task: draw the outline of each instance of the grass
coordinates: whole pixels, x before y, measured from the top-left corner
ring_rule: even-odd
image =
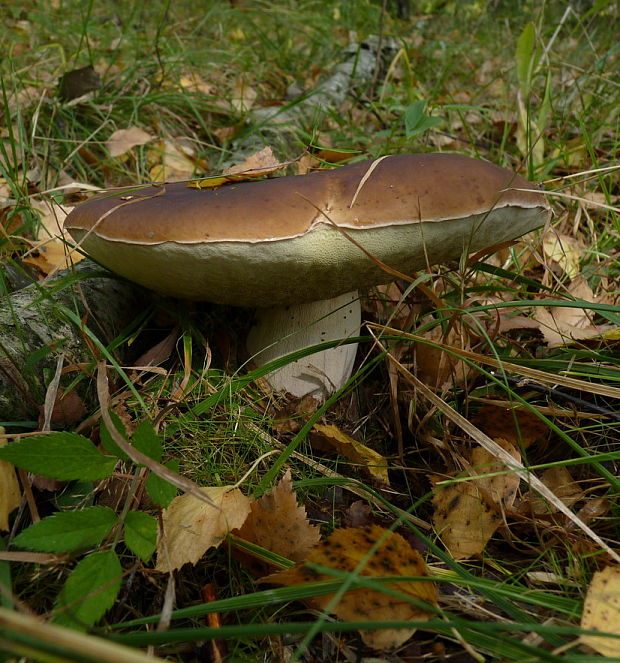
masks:
[[[300,125],[282,160],[327,147],[369,159],[395,152],[455,151],[496,162],[545,184],[555,208],[552,229],[572,251],[558,252],[538,234],[475,262],[440,267],[408,288],[368,293],[358,372],[349,385],[309,415],[298,414],[278,396],[266,396],[257,381],[266,370],[247,371],[241,351],[248,315],[227,309],[158,301],[107,348],[90,325],[92,357],[108,356],[114,409],[130,432],[143,419],[153,422],[163,444],[161,461],[179,460],[179,472],[201,486],[237,483],[263,454],[279,448],[250,471],[242,486],[247,495],[267,492],[285,467],[292,467],[298,497],[326,534],[344,524],[356,489],[368,499],[377,520],[416,541],[440,587],[439,608],[392,660],[477,660],[588,661],[599,656],[577,641],[584,598],[595,572],[615,563],[618,546],[618,431],[620,294],[618,144],[620,98],[616,3],[421,2],[408,20],[399,19],[382,2],[366,0],[176,3],[55,2],[46,6],[29,2],[3,6],[0,131],[0,241],[7,291],[14,273],[38,274],[22,260],[41,222],[31,203],[42,197],[72,206],[80,197],[70,182],[105,188],[146,182],[165,162],[166,140],[182,146],[199,175],[214,173],[237,158],[239,146],[261,143],[263,134],[243,105],[287,104],[287,90],[310,91],[340,61],[347,46],[375,34],[395,41],[395,49],[366,89],[357,89],[324,118],[311,114]],[[265,589],[226,548],[213,551],[175,575],[175,606],[166,598],[167,577],[141,561],[117,529],[92,550],[115,550],[122,566],[122,587],[110,610],[83,634],[61,640],[61,630],[38,631],[27,612],[50,616],[69,574],[86,557],[82,550],[46,563],[0,562],[0,646],[7,660],[124,660],[113,644],[147,647],[163,660],[177,661],[206,657],[204,643],[226,641],[230,660],[339,660],[373,653],[360,642],[355,624],[310,611],[299,601],[339,590],[344,582],[377,589],[382,580],[350,574],[309,585]],[[436,507],[429,475],[452,487],[472,480],[462,473],[473,447],[501,437],[488,407],[501,408],[500,432],[517,437],[525,470],[538,479],[549,469],[568,471],[577,496],[569,506],[591,530],[552,509],[535,511],[525,483],[482,552],[456,561],[432,527],[422,528],[402,515],[404,509],[428,524]],[[33,495],[41,516],[115,498],[122,520],[130,507],[157,517],[159,508],[143,498],[144,469],[128,462],[105,484],[68,485]],[[313,422],[334,423],[389,458],[393,492],[377,490],[357,463],[316,452],[309,441]],[[122,367],[108,350],[130,347],[135,360],[177,326],[177,334],[159,372],[136,374]],[[608,325],[608,334],[557,345],[549,339],[556,319],[572,309],[577,325]],[[59,99],[57,85],[62,74],[92,64],[101,80],[81,99]],[[110,157],[105,142],[115,130],[138,126],[157,138],[119,158]],[[86,395],[87,412],[67,426],[98,442],[97,404]],[[33,504],[14,512],[0,548],[15,551],[11,541],[30,524]],[[3,423],[10,437],[39,427],[39,421],[19,422],[9,413]],[[200,598],[207,579],[215,585],[215,601]],[[484,477],[506,476],[507,470],[488,463]],[[68,308],[64,314],[79,328],[80,316]],[[220,614],[225,624],[212,626],[206,617]],[[437,367],[442,355],[446,371],[437,384]],[[549,484],[560,497],[562,484]]]

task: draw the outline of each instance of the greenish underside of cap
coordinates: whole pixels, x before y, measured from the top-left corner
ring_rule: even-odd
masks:
[[[107,268],[132,281],[163,294],[193,300],[201,300],[237,306],[280,306],[334,297],[340,294],[388,282],[394,279],[335,227],[321,223],[312,230],[297,237],[274,241],[252,242],[229,241],[196,243],[165,242],[148,246],[104,239],[84,230],[72,229],[72,234],[85,250]],[[431,265],[456,260],[461,256],[519,236],[546,223],[550,211],[543,206],[522,208],[511,206],[493,210],[487,214],[430,223],[412,223],[388,227],[348,230],[349,235],[376,259],[407,275]]]

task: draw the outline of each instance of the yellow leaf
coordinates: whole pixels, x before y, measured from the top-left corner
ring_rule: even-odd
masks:
[[[9,531],[9,525],[8,517],[13,510],[19,506],[21,497],[19,485],[13,465],[5,461],[0,461],[0,531]],[[0,438],[0,447],[5,446],[7,442],[5,438]],[[1,432],[5,432],[2,428]]]
[[[433,519],[435,530],[454,559],[465,559],[482,552],[488,541],[502,522],[502,511],[504,507],[511,506],[514,501],[519,483],[519,478],[516,474],[506,471],[506,466],[481,447],[477,447],[472,451],[471,458],[472,466],[467,472],[473,478],[438,487],[433,500],[435,508]],[[515,458],[519,461],[520,454],[514,446],[505,440],[499,438],[495,440]],[[476,479],[476,475],[483,475]]]
[[[195,564],[209,548],[218,547],[231,530],[242,526],[250,511],[250,500],[235,487],[226,486],[222,487],[206,487],[201,489],[210,502],[205,502],[189,494],[177,496],[163,513],[163,535],[159,535],[156,570],[168,572],[181,567],[186,563]]]
[[[28,240],[31,247],[23,259],[24,263],[35,266],[44,274],[48,274],[59,269],[63,269],[82,260],[84,256],[77,251],[73,251],[63,240],[64,235],[63,222],[68,213],[65,208],[48,200],[37,201],[33,200],[30,205],[42,214],[33,240]]]
[[[421,556],[401,535],[375,525],[362,528],[350,528],[337,530],[311,550],[306,561],[291,568],[265,577],[260,581],[286,586],[300,585],[318,581],[333,580],[335,576],[317,572],[309,563],[332,568],[340,571],[353,572],[360,567],[359,576],[383,577],[390,576],[423,577],[430,575]],[[345,592],[331,611],[342,620],[371,622],[393,620],[404,621],[415,621],[426,620],[433,614],[408,601],[377,590],[361,588]],[[400,646],[416,631],[415,627],[400,629],[385,629],[373,631],[360,631],[361,637],[367,645],[376,649],[386,649]],[[382,585],[405,596],[435,605],[437,601],[436,585],[429,578],[429,582],[404,580],[387,583]],[[334,594],[314,597],[310,603],[325,610],[334,599]]]
[[[543,250],[546,257],[558,264],[563,271],[571,278],[578,276],[581,272],[580,265],[580,261],[585,250],[576,239],[565,234],[559,233],[550,228],[545,234],[543,238]]]
[[[601,571],[595,572],[586,596],[581,623],[583,629],[599,631],[620,636],[620,565],[606,567]],[[611,657],[620,657],[620,638],[590,635],[581,635],[580,640],[604,656]]]
[[[388,465],[387,461],[382,455],[346,434],[334,425],[327,425],[315,424],[314,431],[319,435],[313,435],[311,439],[313,445],[319,444],[324,448],[328,448],[356,463],[362,464],[377,481],[385,486],[389,486]]]

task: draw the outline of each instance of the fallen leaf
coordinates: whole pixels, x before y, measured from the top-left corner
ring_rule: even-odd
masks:
[[[149,163],[155,164],[150,168],[149,176],[152,181],[165,181],[170,182],[187,180],[192,177],[197,166],[201,167],[205,166],[195,155],[194,146],[189,139],[181,137],[175,139],[168,139],[155,143],[149,147],[148,156]]]
[[[620,636],[620,566],[607,566],[603,571],[595,572],[586,596],[581,623],[583,629],[599,631]],[[600,654],[609,657],[620,657],[620,639],[612,637],[589,635],[582,635],[579,640],[592,648]]]
[[[545,234],[542,240],[542,245],[543,251],[546,257],[557,264],[568,277],[573,278],[577,277],[581,273],[580,263],[584,250],[580,243],[575,238],[558,232],[553,229],[549,229]]]
[[[338,426],[315,424],[309,439],[313,446],[321,450],[327,450],[335,452],[365,467],[374,479],[385,486],[389,486],[388,465],[387,460],[380,454],[341,431]]]
[[[215,94],[215,87],[201,79],[195,72],[193,72],[186,76],[182,76],[178,81],[181,87],[191,92],[196,92],[205,95],[210,96]]]
[[[567,467],[559,466],[544,471],[540,477],[542,482],[569,508],[583,497],[583,492],[578,485],[573,479]],[[529,502],[532,513],[537,515],[557,513],[558,509],[542,497],[532,491],[529,496]]]
[[[372,511],[366,502],[359,500],[352,503],[348,508],[343,515],[343,523],[345,527],[349,527],[358,528],[367,526],[372,523],[373,516]]]
[[[583,523],[588,523],[594,519],[604,517],[609,512],[611,507],[610,500],[606,497],[589,497],[585,504],[580,508],[576,515]],[[566,525],[567,528],[573,528],[575,524],[571,522]]]
[[[249,111],[252,107],[257,96],[256,90],[242,80],[239,80],[235,85],[230,99],[230,103],[235,110],[239,113],[244,113]]]
[[[466,363],[442,349],[425,343],[417,342],[414,344],[415,350],[415,364],[417,377],[428,386],[434,389],[443,389],[462,384],[466,381],[472,370]],[[423,336],[431,342],[440,342],[459,349],[469,350],[471,346],[468,333],[459,322],[455,321],[445,334],[440,326],[436,326],[426,331]]]
[[[153,136],[138,127],[129,127],[131,128],[117,130],[111,135],[106,144],[109,152],[112,157],[118,157],[126,153],[134,147],[143,145],[154,139]]]
[[[21,494],[14,466],[6,461],[0,461],[0,531],[9,531],[9,516],[12,511],[19,506],[21,499]],[[6,446],[7,442],[6,438],[0,438],[0,447]],[[4,433],[3,428],[0,432]]]
[[[234,126],[225,126],[214,129],[212,132],[217,139],[220,144],[223,144],[233,139],[236,135],[238,131],[238,127]]]
[[[63,240],[64,235],[63,224],[65,218],[70,210],[47,200],[33,200],[30,205],[41,214],[33,239],[28,241],[31,247],[23,259],[24,263],[34,266],[46,275],[56,271],[78,263],[85,257],[78,252],[72,250]]]
[[[534,316],[545,341],[549,347],[556,347],[570,344],[575,341],[602,338],[607,334],[613,332],[616,328],[609,326],[599,326],[591,324],[591,313],[586,307],[535,307]]]
[[[516,448],[527,448],[535,442],[542,442],[548,437],[549,431],[548,427],[531,410],[522,410],[492,405],[485,405],[474,415],[472,422],[492,439],[501,438],[507,440]]]
[[[267,146],[261,150],[247,157],[242,163],[234,165],[224,171],[223,175],[243,174],[245,177],[241,179],[249,178],[260,177],[273,173],[288,164],[281,163],[274,155],[271,147]]]
[[[502,522],[502,511],[513,504],[519,483],[519,475],[508,471],[505,464],[498,460],[482,447],[476,447],[471,454],[472,465],[464,476],[468,475],[473,478],[444,485],[437,486],[433,501],[435,507],[433,522],[435,530],[454,559],[465,559],[481,553],[489,540]],[[497,437],[496,442],[516,459],[521,459],[518,451],[510,442]],[[476,475],[483,475],[476,479]]]
[[[383,577],[388,576],[429,576],[428,570],[421,556],[401,535],[375,525],[362,528],[338,529],[311,550],[306,560],[292,568],[267,576],[260,581],[286,586],[300,585],[320,581],[333,580],[336,576],[316,571],[313,565],[319,565],[350,573],[359,569],[359,576]],[[433,614],[408,601],[373,589],[359,588],[345,592],[330,612],[342,620],[375,622],[392,620],[405,621],[427,620]],[[385,649],[399,647],[417,630],[413,627],[401,629],[384,629],[373,631],[360,631],[361,637],[367,645],[376,649]],[[400,580],[381,585],[406,596],[433,605],[438,601],[435,583]],[[312,598],[309,603],[321,609],[326,609],[335,597],[331,594]]]
[[[294,161],[282,162],[278,161],[274,155],[270,147],[267,146],[257,153],[250,156],[242,163],[228,168],[224,173],[199,179],[188,182],[187,187],[201,189],[218,187],[229,182],[240,182],[263,177],[291,165]]]
[[[250,512],[250,500],[239,489],[229,486],[207,487],[201,489],[211,503],[207,503],[189,494],[185,494],[174,498],[169,507],[163,511],[163,533],[158,538],[157,561],[156,570],[166,572],[182,567],[186,563],[195,564],[209,548],[218,547],[231,530],[241,527]]]
[[[291,473],[289,469],[273,491],[252,502],[250,513],[243,525],[235,534],[240,537],[288,559],[295,561],[300,561],[305,558],[311,548],[320,541],[320,528],[310,524],[304,507],[297,504],[297,498],[292,486]]]

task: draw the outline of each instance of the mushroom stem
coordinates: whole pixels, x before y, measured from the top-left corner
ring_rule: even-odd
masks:
[[[357,292],[351,292],[334,298],[277,308],[258,309],[256,324],[248,334],[247,347],[255,364],[260,366],[290,353],[328,341],[342,339],[358,334],[361,322],[361,309]],[[311,395],[322,400],[343,386],[352,373],[357,348],[357,344],[346,344],[312,354],[277,369],[268,375],[267,380],[274,391],[284,391],[296,397]]]

